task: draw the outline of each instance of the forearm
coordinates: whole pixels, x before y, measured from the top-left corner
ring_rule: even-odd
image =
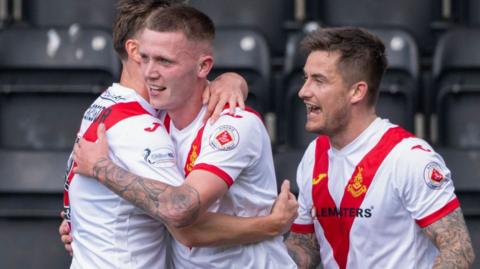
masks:
[[[117,166],[109,159],[103,158],[96,163],[93,169],[93,174],[101,183],[120,196],[143,210],[148,214],[168,225],[175,227],[182,227],[193,223],[198,217],[200,209],[200,204],[198,192],[193,188],[186,184],[176,187],[154,180],[141,177],[131,173]]]
[[[315,234],[302,234],[291,232],[285,243],[287,247],[289,255],[290,255],[300,269],[305,269],[316,268],[320,262],[319,246],[315,236]]]
[[[269,239],[281,234],[281,225],[273,218],[269,216],[249,217],[238,217],[217,213],[209,213],[204,214],[194,225],[181,228],[168,227],[171,233],[178,241],[187,246],[229,246],[254,243]]]
[[[457,208],[451,213],[423,229],[425,233],[438,249],[439,253],[435,260],[433,268],[435,269],[452,268],[470,268],[474,259],[474,253],[470,237],[467,230],[461,209]]]

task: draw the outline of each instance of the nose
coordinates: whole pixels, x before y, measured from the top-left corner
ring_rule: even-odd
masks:
[[[154,61],[149,61],[143,64],[143,74],[146,80],[147,79],[155,79],[159,77],[158,69],[157,71],[155,65]]]
[[[305,99],[311,96],[311,92],[309,88],[309,83],[308,79],[304,81],[304,83],[298,93],[299,98],[301,99]]]

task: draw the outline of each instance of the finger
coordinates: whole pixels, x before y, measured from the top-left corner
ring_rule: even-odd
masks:
[[[106,138],[106,128],[104,123],[103,123],[99,124],[99,125],[97,129],[97,140],[100,141],[104,141]]]
[[[282,183],[281,187],[281,191],[279,195],[280,197],[281,195],[284,199],[288,199],[289,198],[290,188],[290,182],[288,180],[284,180]]]
[[[218,102],[218,96],[213,95],[215,96],[210,96],[210,99],[207,106],[207,110],[203,120],[203,123],[205,123],[210,117],[214,111],[215,107],[215,106]]]
[[[70,235],[62,235],[61,238],[62,243],[66,245],[68,245],[72,243],[73,239]]]
[[[64,244],[64,247],[67,252],[69,252],[70,256],[71,254],[72,256],[73,252],[72,248],[70,244]]]
[[[229,113],[235,115],[235,113],[237,105],[236,99],[233,95],[232,97],[230,97],[228,102],[229,104]]]
[[[224,108],[226,103],[226,100],[219,100],[212,115],[210,120],[210,124],[214,124],[218,119]]]
[[[242,97],[240,96],[241,97],[237,97],[236,105],[240,108],[240,109],[245,110],[245,103]]]
[[[202,97],[202,104],[204,105],[208,104],[210,97],[210,83],[209,83],[204,91],[203,90]]]

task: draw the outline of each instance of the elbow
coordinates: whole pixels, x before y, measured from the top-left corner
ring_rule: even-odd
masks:
[[[194,223],[196,220],[198,216],[198,211],[192,210],[181,210],[176,212],[169,217],[168,224],[173,227],[178,229],[179,228],[183,228],[188,226]]]
[[[203,245],[199,243],[199,242],[195,236],[188,233],[184,233],[186,234],[182,234],[181,236],[175,237],[176,240],[182,244],[187,247],[198,247],[203,246]]]
[[[197,191],[191,187],[187,185],[183,185],[173,189],[172,193],[170,194],[168,203],[166,203],[165,208],[166,213],[165,216],[164,221],[169,225],[176,228],[180,228],[188,226],[194,223],[198,218],[200,211],[200,201],[199,196]]]

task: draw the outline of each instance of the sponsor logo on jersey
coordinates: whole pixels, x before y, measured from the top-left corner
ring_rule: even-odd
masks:
[[[412,147],[411,150],[413,150],[417,149],[422,150],[426,152],[431,152],[431,151],[430,149],[426,149],[420,145],[416,145]]]
[[[317,184],[327,177],[327,174],[325,173],[320,173],[317,177],[312,180],[312,184],[315,185]]]
[[[439,164],[435,162],[429,162],[431,163],[427,164],[424,170],[424,180],[428,187],[432,189],[438,189],[448,180],[440,165],[441,164]]]
[[[154,132],[161,124],[157,122],[153,122],[152,124],[153,125],[144,129],[144,130],[148,132]]]
[[[155,167],[170,167],[175,165],[175,157],[174,153],[172,149],[165,147],[163,147],[158,149],[152,150],[148,148],[144,149],[144,153],[143,156],[145,161],[149,164]]]
[[[227,125],[223,125],[219,127],[213,132],[213,133],[210,138],[209,144],[214,148],[218,150],[224,151],[228,151],[233,149],[238,145],[239,141],[239,136],[238,132],[233,126]]]
[[[324,207],[318,208],[312,207],[311,214],[312,218],[315,219],[319,217],[351,217],[366,218],[370,218],[372,215],[372,208],[347,208],[343,207],[339,208],[333,207]]]
[[[117,102],[126,100],[123,96],[119,95],[115,95],[113,94],[108,90],[107,89],[100,97],[101,99],[108,100],[117,103]]]
[[[356,175],[354,178],[353,183],[349,183],[349,184],[347,187],[347,191],[355,198],[359,197],[360,196],[367,191],[367,186],[363,184],[363,174],[362,176],[363,167],[359,167]]]
[[[98,104],[94,104],[90,106],[85,113],[83,119],[89,121],[94,121],[100,114],[105,108],[104,106],[96,105]]]

